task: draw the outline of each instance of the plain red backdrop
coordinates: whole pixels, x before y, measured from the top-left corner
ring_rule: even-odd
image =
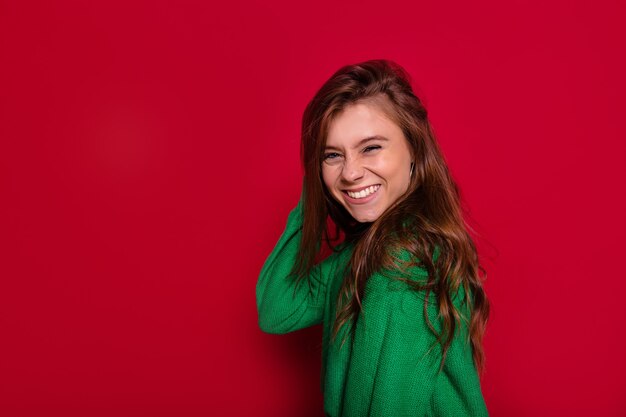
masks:
[[[342,65],[374,58],[394,59],[408,70],[428,110],[451,169],[460,186],[478,234],[493,311],[486,338],[487,370],[482,382],[485,400],[492,416],[626,416],[626,284],[623,263],[626,246],[626,104],[625,8],[617,1],[308,2],[106,1],[3,1],[0,9],[0,416],[322,416],[322,396],[319,385],[321,334],[320,326],[283,336],[266,335],[258,329],[254,289],[259,270],[277,240],[300,193],[299,124],[303,108],[323,82]]]

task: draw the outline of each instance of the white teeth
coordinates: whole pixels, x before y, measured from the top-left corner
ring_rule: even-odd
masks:
[[[380,186],[381,185],[374,185],[376,186],[371,186],[358,192],[352,192],[348,191],[347,193],[351,198],[358,199],[368,196],[376,191],[377,191]]]

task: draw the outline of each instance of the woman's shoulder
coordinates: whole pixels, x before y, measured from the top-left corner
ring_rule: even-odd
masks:
[[[429,304],[436,306],[437,299],[436,290],[439,286],[437,280],[442,279],[440,276],[432,276],[418,255],[405,247],[390,249],[389,255],[393,261],[393,266],[384,268],[371,276],[372,288],[393,293],[400,293],[401,297],[415,298],[424,301],[428,295]],[[456,289],[450,289],[450,296],[452,301],[455,306],[459,307],[465,298],[465,290],[462,284]],[[432,251],[432,260],[434,264],[440,254],[439,248],[435,247]]]
[[[396,247],[388,249],[387,254],[393,263],[381,269],[380,274],[390,279],[390,282],[404,282],[425,285],[428,283],[430,275],[424,263],[417,254],[405,247]]]

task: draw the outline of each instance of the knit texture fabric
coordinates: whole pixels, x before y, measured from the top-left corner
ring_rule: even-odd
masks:
[[[379,273],[373,274],[367,281],[362,302],[363,311],[354,325],[349,323],[343,326],[336,339],[332,342],[331,334],[336,312],[337,297],[343,278],[343,272],[352,255],[352,245],[340,245],[340,249],[315,266],[306,280],[298,286],[289,274],[296,260],[302,232],[302,199],[289,215],[285,229],[263,266],[256,287],[256,297],[260,329],[266,333],[281,334],[323,323],[322,364],[322,385],[325,415],[333,417],[470,416],[475,417],[488,416],[482,393],[479,379],[473,363],[471,347],[467,341],[467,325],[461,320],[440,373],[441,349],[426,322],[424,314],[424,294],[416,292],[406,284]],[[435,297],[429,299],[427,314],[436,330],[441,329]],[[415,268],[410,274],[416,279],[427,278],[425,270]],[[452,299],[457,308],[461,308],[462,291]],[[347,334],[354,326],[354,338]]]

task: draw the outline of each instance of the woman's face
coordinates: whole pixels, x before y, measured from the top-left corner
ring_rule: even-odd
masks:
[[[393,122],[373,103],[360,102],[348,106],[334,118],[330,125],[322,162],[322,174],[325,185],[332,196],[359,222],[373,222],[408,189],[410,180],[411,156],[409,145],[400,128]]]

